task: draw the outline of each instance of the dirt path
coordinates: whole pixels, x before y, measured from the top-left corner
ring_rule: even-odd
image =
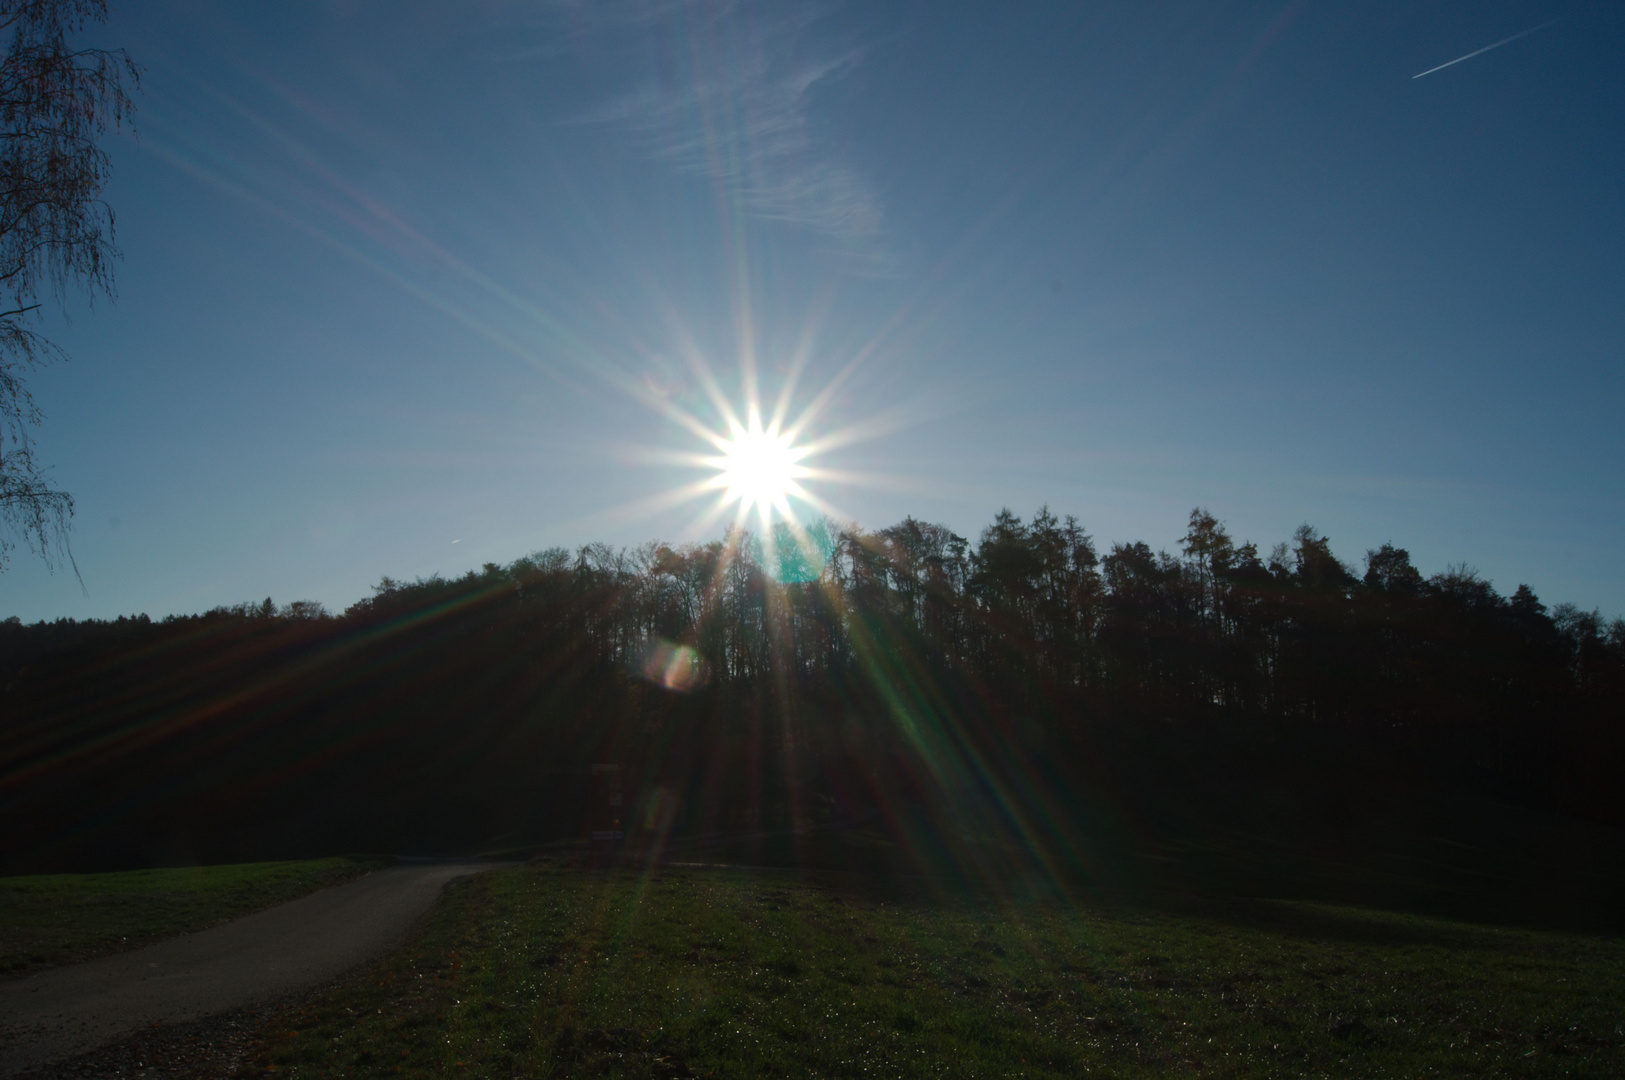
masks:
[[[118,955],[51,970],[0,985],[0,1078],[89,1051],[155,1025],[179,1023],[272,1000],[320,985],[378,956],[400,940],[416,920],[429,910],[448,881],[506,864],[467,861],[397,866],[207,930]]]

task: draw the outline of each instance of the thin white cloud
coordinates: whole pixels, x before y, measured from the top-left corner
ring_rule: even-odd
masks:
[[[553,0],[553,6],[558,12],[598,27],[646,27],[699,12],[712,16],[730,13],[738,7],[738,0]]]
[[[574,14],[602,16],[601,30],[647,29],[674,52],[668,70],[578,116],[578,121],[622,127],[651,156],[725,185],[745,212],[762,219],[788,222],[837,241],[839,249],[874,270],[885,263],[880,244],[883,218],[879,201],[867,179],[840,158],[837,146],[813,124],[814,99],[863,59],[860,48],[809,60],[801,51],[811,18],[804,9],[797,18],[773,20],[731,4],[691,0],[581,2]]]

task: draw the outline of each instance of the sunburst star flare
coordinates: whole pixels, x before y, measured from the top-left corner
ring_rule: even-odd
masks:
[[[705,464],[717,469],[708,486],[723,491],[724,504],[736,504],[741,519],[754,511],[766,527],[776,512],[786,518],[793,517],[789,504],[790,497],[805,499],[809,496],[797,481],[812,474],[802,463],[811,449],[796,444],[793,434],[782,430],[777,420],[764,427],[758,411],[752,410],[747,423],[730,422],[728,435],[714,434],[710,439],[720,454],[705,459]]]

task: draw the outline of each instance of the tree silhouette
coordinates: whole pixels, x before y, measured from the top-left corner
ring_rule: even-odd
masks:
[[[26,372],[63,355],[35,329],[42,288],[62,301],[71,286],[111,296],[116,258],[113,210],[99,198],[110,171],[110,159],[97,143],[109,124],[123,125],[134,108],[126,87],[139,85],[139,69],[122,50],[72,49],[67,36],[107,17],[106,0],[0,0],[0,34],[10,38],[0,65],[0,294],[0,530],[0,569],[19,541],[51,565],[56,557],[71,560],[66,534],[73,511],[72,496],[51,487],[32,449],[28,431],[42,419],[25,383]]]
[[[1318,531],[1305,525],[1266,560],[1204,508],[1193,511],[1176,555],[1139,541],[1114,543],[1102,558],[1080,523],[1041,507],[1029,520],[1003,509],[972,544],[945,526],[910,518],[875,532],[825,523],[760,539],[738,529],[707,545],[555,548],[451,578],[382,579],[372,596],[329,618],[316,604],[256,602],[166,621],[0,623],[0,817],[29,825],[12,843],[55,852],[64,829],[129,851],[166,830],[207,828],[244,858],[272,850],[271,823],[291,821],[310,851],[425,843],[424,835],[474,837],[491,821],[529,820],[568,830],[574,785],[590,762],[615,761],[670,795],[685,829],[798,828],[820,813],[905,820],[972,813],[993,798],[998,814],[1065,813],[1061,790],[1109,782],[1137,801],[1207,800],[1223,811],[1224,792],[1272,785],[1304,805],[1347,805],[1376,790],[1462,791],[1625,824],[1625,623],[1564,603],[1550,609],[1525,585],[1506,598],[1464,564],[1424,578],[1403,548],[1384,544],[1357,580]],[[185,773],[185,785],[149,786]]]

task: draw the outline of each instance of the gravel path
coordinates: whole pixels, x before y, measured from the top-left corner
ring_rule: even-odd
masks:
[[[0,1078],[88,1052],[156,1025],[181,1023],[274,1000],[319,986],[389,950],[430,909],[448,881],[506,864],[464,861],[392,867],[222,925],[130,952],[52,970],[0,984]]]

